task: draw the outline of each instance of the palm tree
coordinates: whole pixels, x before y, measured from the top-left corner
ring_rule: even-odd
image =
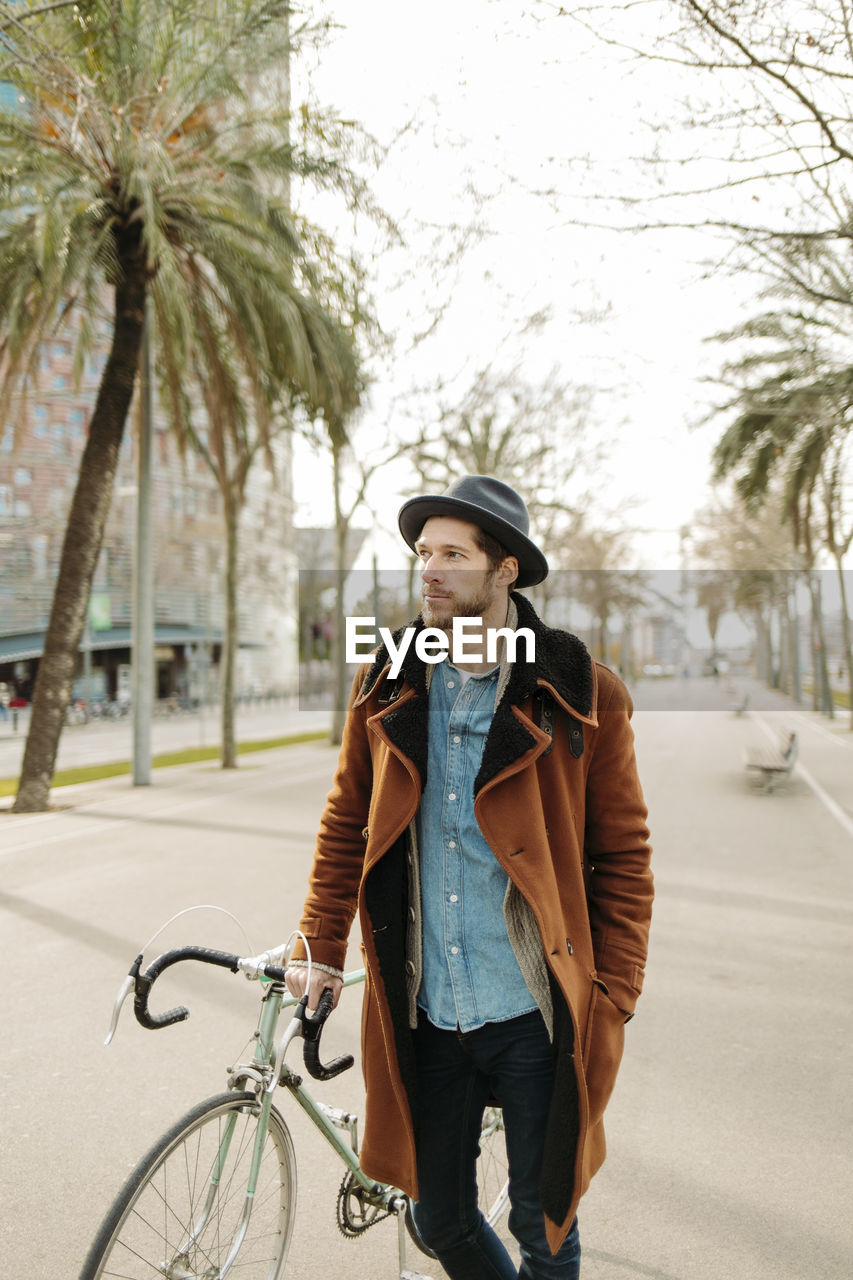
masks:
[[[842,596],[842,625],[849,684],[853,689],[853,652],[842,561],[853,539],[842,531],[841,480],[845,450],[853,436],[853,368],[836,362],[813,341],[808,341],[801,326],[799,341],[778,347],[761,361],[748,360],[739,367],[750,379],[734,403],[741,410],[717,443],[714,456],[717,479],[734,473],[737,492],[747,504],[759,505],[765,501],[776,476],[781,477],[783,488],[783,517],[790,522],[794,544],[802,557],[811,599],[817,668],[815,683],[825,715],[834,717],[819,592],[814,572],[818,531],[835,561]],[[769,316],[767,333],[778,339],[790,337],[781,321],[773,325]],[[776,367],[756,383],[750,380],[761,363]],[[820,501],[823,508],[823,528],[815,509]]]
[[[4,76],[17,90],[20,109],[0,111],[0,414],[6,415],[13,394],[36,384],[39,344],[76,314],[75,367],[81,370],[94,339],[92,320],[106,296],[112,307],[112,335],[69,516],[35,696],[15,810],[45,809],[136,375],[147,309],[152,319],[154,357],[172,419],[189,434],[200,406],[205,412],[212,441],[238,438],[250,416],[263,433],[272,421],[270,406],[285,394],[336,412],[341,345],[339,327],[326,312],[285,193],[292,172],[325,174],[324,161],[301,156],[288,140],[287,111],[268,101],[258,106],[257,88],[287,66],[290,0],[85,0],[26,22],[9,20],[0,27]]]

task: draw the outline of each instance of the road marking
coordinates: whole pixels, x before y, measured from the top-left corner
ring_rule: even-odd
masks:
[[[795,767],[795,772],[799,774],[823,803],[827,809],[837,820],[851,838],[853,838],[853,820],[839,804],[829,795],[805,767],[798,763]]]
[[[802,778],[830,813],[839,823],[853,840],[853,819],[825,790],[802,764],[798,762],[794,768],[794,774]],[[770,727],[758,713],[752,713],[752,718],[762,729],[774,745],[778,742],[778,732]]]
[[[805,713],[800,711],[796,713],[799,720],[816,733],[833,743],[847,749],[853,749],[853,742],[841,738],[838,733],[833,732],[824,726],[814,722],[807,717]]]

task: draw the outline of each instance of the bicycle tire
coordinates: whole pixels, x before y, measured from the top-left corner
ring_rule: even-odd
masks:
[[[501,1108],[489,1105],[484,1113],[480,1137],[480,1146],[477,1164],[478,1203],[489,1225],[495,1227],[506,1210],[508,1203],[508,1165]],[[405,1216],[406,1227],[415,1246],[428,1257],[435,1258],[435,1253],[423,1242],[416,1227],[409,1202],[406,1207]]]
[[[124,1280],[148,1280],[159,1275],[167,1280],[208,1280],[219,1277],[239,1232],[253,1150],[254,1131],[259,1105],[253,1093],[229,1093],[213,1096],[193,1108],[154,1144],[131,1174],[107,1214],[83,1264],[80,1280],[107,1280],[118,1275]],[[243,1280],[280,1280],[287,1257],[296,1205],[296,1162],[290,1133],[279,1112],[272,1108],[251,1215],[233,1270]],[[234,1115],[233,1132],[219,1177],[211,1178],[214,1165],[222,1158],[225,1124]]]

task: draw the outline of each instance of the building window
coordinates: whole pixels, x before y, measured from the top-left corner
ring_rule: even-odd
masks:
[[[13,510],[13,494],[12,487],[7,484],[0,484],[0,517],[12,515]]]
[[[22,499],[15,500],[14,513],[17,518],[28,518],[31,514],[31,507],[29,501]]]
[[[48,569],[48,540],[47,535],[41,534],[34,537],[31,544],[32,568],[33,576],[38,579],[43,579],[47,577]]]
[[[48,427],[48,410],[46,406],[40,404],[34,406],[33,413],[34,426],[33,430],[35,438],[46,438]]]
[[[72,409],[69,416],[70,421],[68,430],[70,439],[74,441],[80,441],[84,438],[85,426],[85,414],[83,410],[79,409]]]
[[[14,476],[14,481],[15,485],[22,486],[30,485],[32,481],[31,473],[29,469],[22,467],[16,469]]]

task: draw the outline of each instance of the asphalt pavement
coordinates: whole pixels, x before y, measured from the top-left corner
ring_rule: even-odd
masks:
[[[848,1280],[853,1270],[853,1226],[849,1211],[853,1110],[849,1064],[853,1014],[849,997],[853,902],[853,734],[756,687],[746,715],[733,714],[730,689],[711,681],[669,681],[636,688],[636,746],[651,815],[657,894],[645,991],[627,1033],[626,1057],[608,1115],[609,1158],[581,1205],[582,1280]],[[102,1044],[115,994],[140,945],[172,914],[192,904],[218,904],[241,918],[249,941],[230,918],[208,909],[173,922],[149,954],[186,942],[257,951],[285,937],[298,919],[320,810],[334,769],[335,750],[312,742],[243,757],[236,772],[208,763],[157,770],[145,789],[121,777],[55,791],[56,810],[40,815],[0,814],[0,915],[8,970],[0,999],[5,1051],[0,1192],[1,1273],[13,1280],[73,1280],[98,1224],[123,1179],[154,1138],[194,1102],[219,1090],[255,1026],[255,988],[223,970],[169,970],[158,990],[159,1008],[186,1002],[190,1021],[152,1034],[126,1016],[108,1050]],[[359,1241],[345,1241],[335,1226],[335,1199],[343,1170],[283,1097],[299,1160],[299,1204],[289,1273],[304,1280],[392,1280],[397,1275],[395,1224],[382,1222]],[[800,733],[800,762],[789,784],[770,796],[750,782],[742,765],[745,747],[765,743],[783,727]],[[328,1055],[358,1048],[360,998],[350,990],[326,1030]],[[359,1111],[363,1099],[356,1069],[317,1090],[324,1100]],[[282,708],[281,728],[257,737],[315,727],[323,715]],[[421,1257],[409,1261],[437,1280],[442,1272]],[[359,964],[355,935],[350,964]]]

